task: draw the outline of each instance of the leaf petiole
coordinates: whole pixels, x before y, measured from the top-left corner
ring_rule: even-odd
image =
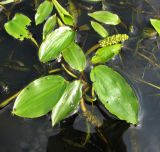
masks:
[[[95,44],[95,45],[90,48],[90,49],[86,51],[85,55],[87,56],[91,53],[93,52],[101,46],[99,44]]]

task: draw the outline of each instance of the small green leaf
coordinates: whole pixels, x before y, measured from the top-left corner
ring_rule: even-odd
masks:
[[[91,73],[90,77],[97,95],[102,103],[112,114],[116,115],[119,119],[124,120],[125,120],[130,123],[135,124],[137,124],[138,120],[138,101],[136,96],[134,92],[123,77],[118,73],[110,68],[104,65],[102,65],[95,67],[91,72]]]
[[[49,1],[46,0],[40,4],[38,8],[36,13],[35,18],[36,25],[40,24],[45,20],[46,20],[51,13],[53,9],[53,3]]]
[[[54,28],[57,22],[57,19],[56,14],[54,15],[49,18],[48,19],[44,25],[43,30],[43,38],[44,40],[46,36],[50,33],[51,33],[51,32]]]
[[[57,0],[52,0],[55,6],[55,7],[57,10],[63,22],[67,25],[73,26],[74,24],[73,17],[59,4]]]
[[[42,43],[39,50],[39,57],[40,61],[45,62],[47,62],[53,59],[55,59],[60,55],[61,51],[68,47],[74,40],[75,36],[75,32],[70,28],[66,26],[62,26],[64,27],[60,27],[54,31],[50,33]]]
[[[21,91],[14,104],[13,110],[13,114],[17,115],[21,117],[30,118],[34,118],[42,116],[46,114],[50,111],[52,110],[52,109],[59,100],[64,92],[65,89],[67,85],[67,82],[63,77],[59,76],[46,76],[36,80],[31,83]]]
[[[72,114],[77,111],[82,95],[82,85],[80,81],[77,80],[73,82],[68,85],[63,95],[59,101],[54,107],[52,111],[52,126],[53,126],[59,122]]]
[[[117,55],[121,51],[122,45],[120,44],[116,44],[114,45],[113,45],[105,47],[98,49],[95,55],[96,56],[93,56],[91,61],[92,61],[93,64],[102,63],[104,63],[108,61]]]
[[[84,70],[86,65],[86,58],[83,51],[77,44],[73,43],[70,45],[70,46],[65,49],[62,53],[63,57],[65,60],[73,69],[77,70],[81,71],[80,72]]]
[[[95,11],[97,12],[89,13],[88,15],[96,20],[105,24],[114,25],[118,25],[121,21],[118,15],[112,13],[108,11]]]
[[[94,30],[101,36],[104,38],[108,36],[109,35],[107,31],[102,25],[97,22],[93,21],[91,21],[91,25]]]
[[[23,38],[32,39],[32,35],[30,33],[27,29],[27,26],[29,26],[31,22],[31,20],[26,16],[22,14],[16,13],[12,20],[11,20],[4,24],[6,25],[4,25],[6,32],[7,30],[7,33],[15,38],[21,40],[19,41],[23,41],[25,39]]]
[[[160,20],[158,19],[150,19],[150,21],[152,25],[158,33],[160,36]]]

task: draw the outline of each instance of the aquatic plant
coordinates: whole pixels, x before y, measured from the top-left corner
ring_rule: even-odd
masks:
[[[35,17],[35,26],[44,23],[43,30],[43,40],[40,46],[27,28],[31,24],[31,20],[25,15],[20,13],[16,13],[13,18],[4,25],[5,29],[8,34],[21,41],[25,39],[30,39],[35,44],[38,49],[38,53],[39,59],[42,63],[47,64],[53,62],[57,62],[61,68],[54,69],[48,72],[49,75],[40,77],[32,82],[21,91],[16,94],[6,102],[16,97],[12,113],[15,115],[26,118],[36,118],[47,114],[51,111],[52,127],[62,120],[78,112],[79,107],[81,108],[87,120],[99,128],[103,124],[85,107],[85,102],[89,101],[93,103],[96,101],[101,102],[108,111],[120,119],[132,124],[138,124],[138,109],[139,109],[137,96],[132,88],[121,74],[105,64],[117,55],[118,55],[123,47],[123,42],[129,38],[126,33],[110,35],[109,33],[103,25],[115,26],[121,23],[121,19],[118,15],[108,11],[95,11],[87,14],[91,18],[91,26],[102,38],[92,47],[85,52],[76,41],[76,36],[81,27],[77,27],[78,14],[73,1],[69,0],[69,11],[62,6],[57,0],[44,0],[38,7]],[[67,74],[75,80],[71,81],[59,74],[54,74],[61,71],[61,69],[65,70]],[[88,81],[86,66],[90,73],[90,78]],[[54,8],[56,10],[56,14],[52,14]],[[88,95],[89,91],[93,92]],[[63,59],[65,63],[62,62]]]

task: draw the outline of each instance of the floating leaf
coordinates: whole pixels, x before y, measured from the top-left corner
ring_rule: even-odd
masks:
[[[101,36],[104,38],[108,36],[109,35],[107,31],[102,25],[97,22],[93,21],[91,21],[91,25],[94,30]]]
[[[57,22],[57,19],[56,14],[52,16],[46,21],[45,25],[44,23],[43,32],[43,38],[44,40],[46,36],[50,33],[51,33],[55,26]]]
[[[125,120],[130,123],[135,124],[137,124],[138,120],[138,101],[136,96],[134,92],[123,77],[118,73],[110,68],[104,65],[101,65],[96,67],[91,71],[91,75],[90,76],[93,83],[94,88],[100,100],[104,105],[112,114],[116,115],[119,119],[124,120]]]
[[[95,55],[96,56],[93,56],[91,61],[92,61],[93,64],[102,63],[104,63],[108,61],[118,54],[119,54],[120,51],[122,46],[121,44],[115,44],[117,45],[113,45],[105,47],[98,49]]]
[[[75,112],[79,106],[80,101],[82,96],[82,86],[81,82],[76,80],[76,81],[73,82],[68,85],[63,95],[59,101],[54,107],[52,111],[52,126],[53,126],[59,122],[60,121],[69,116]]]
[[[52,0],[60,16],[62,20],[65,24],[73,26],[74,24],[73,18],[60,4],[56,1],[58,0]]]
[[[118,25],[121,21],[118,15],[112,13],[108,11],[95,11],[97,12],[89,13],[88,15],[96,20],[105,24],[116,25]]]
[[[160,20],[158,19],[150,19],[150,21],[152,25],[158,33],[160,36]]]
[[[16,13],[12,20],[11,20],[4,24],[5,29],[9,35],[13,36],[13,37],[22,41],[25,39],[23,38],[31,39],[32,37],[32,36],[28,30],[27,31],[27,26],[29,26],[31,22],[31,20],[26,16],[22,14],[17,13],[17,15]]]
[[[53,3],[49,1],[46,0],[40,4],[38,8],[36,13],[35,18],[36,25],[40,24],[45,20],[46,20],[51,13],[53,9]]]
[[[62,54],[64,59],[65,59],[65,60],[72,68],[76,70],[83,71],[86,65],[86,58],[83,51],[77,44],[73,43],[71,45],[64,50]]]
[[[46,76],[36,80],[31,83],[21,91],[14,104],[13,110],[13,114],[23,117],[28,118],[33,118],[42,116],[46,114],[50,111],[52,110],[53,106],[57,103],[64,92],[65,89],[67,85],[67,83],[65,79],[59,76]]]
[[[66,26],[62,26],[64,27],[60,27],[54,31],[50,33],[42,43],[39,50],[39,57],[40,61],[45,62],[47,62],[53,59],[56,59],[58,57],[62,50],[63,50],[69,46],[73,41],[75,37],[75,32],[70,28]]]

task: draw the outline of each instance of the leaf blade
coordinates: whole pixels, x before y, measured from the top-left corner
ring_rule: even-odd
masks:
[[[46,20],[51,13],[53,9],[53,3],[49,1],[46,0],[40,4],[37,10],[35,17],[35,21],[36,25],[40,24],[44,22],[44,20]]]
[[[92,57],[91,62],[94,64],[100,63],[104,63],[108,61],[117,55],[118,55],[121,50],[122,46],[122,44],[116,44],[114,45],[108,46],[98,49],[96,53],[95,52],[95,56]]]
[[[102,25],[97,22],[93,21],[91,21],[91,25],[94,30],[102,37],[104,38],[108,36],[109,35],[107,31]]]
[[[9,35],[13,36],[15,38],[21,40],[19,41],[23,41],[25,38],[30,39],[32,38],[32,36],[29,31],[28,31],[26,27],[30,25],[31,21],[28,17],[22,14],[16,13],[14,17],[4,25],[5,29]]]
[[[61,17],[62,21],[67,25],[74,26],[74,22],[73,17],[69,14],[70,13],[66,11],[68,10],[66,10],[59,4],[57,0],[53,0],[51,1],[55,4],[54,5],[58,12],[60,17]]]
[[[55,76],[49,75],[51,76],[46,76],[38,79],[29,84],[28,86],[24,88],[18,96],[14,104],[13,110],[13,114],[14,114],[21,117],[30,118],[34,118],[42,116],[46,114],[50,111],[51,111],[53,107],[59,100],[65,89],[67,85],[67,83],[65,79],[60,76]]]
[[[86,58],[84,54],[82,49],[75,43],[72,43],[71,45],[64,50],[63,50],[62,54],[65,61],[74,69],[80,71],[80,72],[84,70],[86,65]]]
[[[75,109],[76,111],[79,105],[80,101],[80,100],[82,96],[82,85],[80,81],[77,80],[73,82],[68,85],[63,95],[57,104],[53,107],[52,114],[52,126],[53,126],[59,122],[60,121],[67,117],[71,114],[75,112]]]
[[[97,12],[89,13],[88,15],[98,21],[105,24],[114,25],[118,25],[121,21],[118,15],[110,12],[108,11],[95,11]]]
[[[61,27],[50,33],[42,43],[39,49],[39,58],[41,62],[47,62],[53,59],[56,59],[59,55],[61,52],[62,51],[71,44],[74,40],[75,36],[75,32],[70,28],[66,26],[62,26],[64,27]]]
[[[44,25],[43,30],[43,38],[44,40],[46,36],[50,33],[51,33],[51,32],[54,28],[57,22],[57,19],[56,14],[54,15],[49,18],[48,19]]]
[[[97,95],[102,103],[112,114],[116,115],[119,119],[124,120],[125,120],[130,123],[137,124],[138,120],[138,101],[136,96],[134,92],[123,77],[120,74],[108,67],[103,65],[102,65],[95,67],[91,72],[91,73],[90,77]]]

